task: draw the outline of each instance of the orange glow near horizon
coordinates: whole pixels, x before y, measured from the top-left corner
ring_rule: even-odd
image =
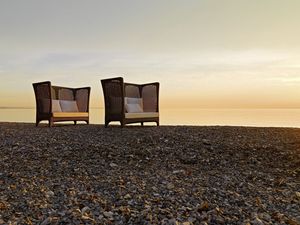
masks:
[[[263,1],[255,0],[251,1],[229,0],[225,2],[214,0],[163,1],[120,1],[116,2],[104,1],[86,1],[42,2],[35,0],[29,0],[25,2],[4,1],[0,2],[0,78],[0,107],[35,107],[35,102],[32,86],[33,82],[49,80],[54,84],[73,87],[92,86],[91,107],[103,107],[103,99],[100,79],[121,76],[128,82],[143,83],[157,81],[161,83],[160,94],[160,106],[164,108],[300,108],[300,15],[298,11],[300,7],[300,1]]]

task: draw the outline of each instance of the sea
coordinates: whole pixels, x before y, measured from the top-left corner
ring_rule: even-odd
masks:
[[[160,109],[160,125],[176,125],[209,126],[242,126],[265,127],[293,127],[300,128],[300,109],[213,109],[191,108],[180,109],[176,108],[163,109]],[[14,122],[35,123],[35,108],[0,108],[0,122]],[[104,108],[90,108],[90,124],[104,124]],[[148,124],[152,126],[152,123]]]

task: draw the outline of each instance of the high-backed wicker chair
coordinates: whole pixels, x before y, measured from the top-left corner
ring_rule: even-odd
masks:
[[[159,82],[144,84],[140,84],[124,83],[123,77],[116,77],[118,78],[105,79],[101,80],[104,95],[105,111],[105,126],[106,128],[111,121],[120,121],[122,127],[127,124],[140,122],[142,126],[144,122],[156,122],[157,126],[159,126]],[[133,108],[138,110],[131,110],[131,106],[135,106]],[[129,104],[130,102],[135,104]],[[136,107],[138,104],[138,109]]]
[[[88,125],[89,121],[89,107],[90,87],[77,88],[73,88],[56,86],[52,86],[50,81],[44,81],[46,82],[33,83],[33,85],[36,101],[36,126],[38,126],[39,122],[43,120],[49,120],[49,126],[52,126],[54,122],[65,121],[74,121],[75,125],[79,121],[85,121]]]

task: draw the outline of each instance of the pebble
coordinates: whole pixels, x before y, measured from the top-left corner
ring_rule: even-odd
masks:
[[[41,224],[42,225],[47,225],[51,223],[51,218],[49,217],[45,219]]]
[[[173,174],[184,173],[186,171],[182,170],[175,170],[174,169]]]
[[[168,189],[174,189],[175,188],[174,184],[170,183],[168,183],[167,186]]]
[[[85,213],[90,211],[90,208],[87,206],[81,209],[81,211],[82,214],[86,214]]]
[[[131,197],[131,195],[129,194],[127,194],[123,197],[126,199],[130,199]]]
[[[254,225],[264,225],[263,221],[261,220],[257,217],[255,219],[250,222]]]
[[[103,215],[99,215],[98,218],[100,221],[105,217]]]
[[[52,191],[47,191],[46,193],[46,197],[52,197],[56,194]]]
[[[260,213],[258,216],[259,218],[263,220],[268,222],[271,221],[271,216],[269,214],[265,213]]]
[[[117,167],[119,166],[115,163],[110,163],[110,165],[109,163],[110,167],[114,167],[112,168]]]
[[[202,143],[206,145],[211,145],[210,141],[207,139],[202,139]]]
[[[188,222],[193,223],[196,221],[196,218],[192,217],[189,217],[188,220]]]
[[[162,221],[166,224],[239,224],[256,225],[276,223],[287,224],[299,220],[299,189],[296,182],[300,137],[299,129],[230,127],[209,127],[169,126],[137,128],[131,125],[123,129],[111,127],[105,130],[101,125],[77,126],[60,125],[49,128],[43,126],[36,128],[31,124],[0,124],[0,193],[0,224],[90,224],[158,224]],[[12,144],[18,140],[18,148],[12,150]],[[250,215],[249,212],[258,212]],[[138,137],[138,143],[134,137]]]
[[[108,218],[112,218],[114,214],[113,212],[109,211],[108,212],[106,211],[102,213],[104,214],[103,215]]]

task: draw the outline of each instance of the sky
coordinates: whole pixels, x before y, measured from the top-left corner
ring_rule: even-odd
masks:
[[[0,0],[0,107],[34,107],[35,102],[32,86],[33,82],[49,80],[56,85],[73,87],[92,86],[91,107],[103,107],[103,96],[99,80],[105,78],[123,76],[126,82],[144,83],[157,81],[161,83],[160,96],[161,107],[222,108],[300,108],[300,0],[294,0],[172,0],[84,0],[53,0],[49,1],[31,0],[22,1],[16,0]]]

